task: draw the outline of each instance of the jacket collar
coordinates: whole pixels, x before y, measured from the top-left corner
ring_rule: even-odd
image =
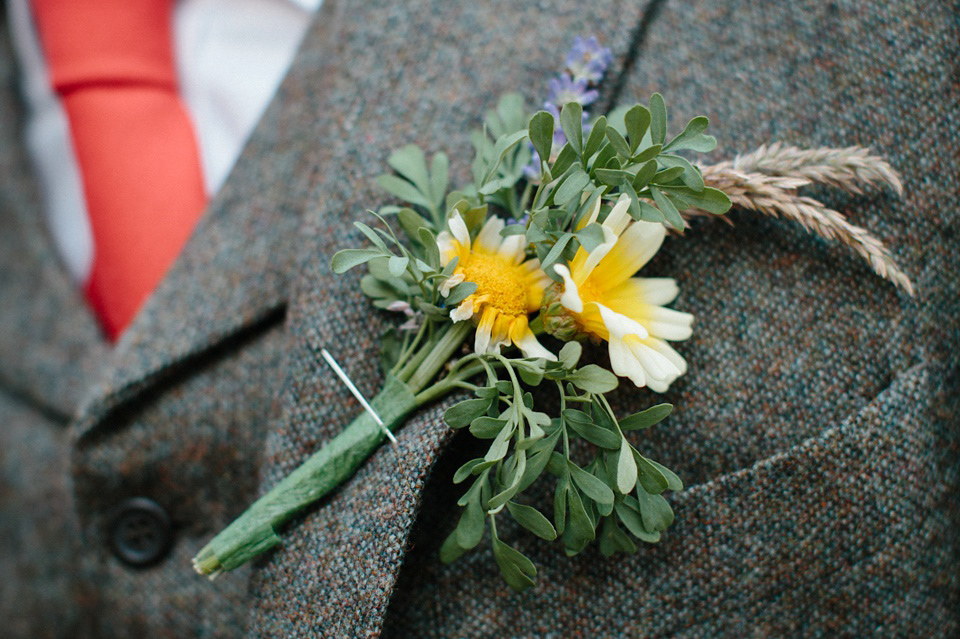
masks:
[[[20,101],[17,70],[6,29],[0,28],[0,161],[0,270],[2,301],[0,305],[0,384],[58,421],[66,422],[75,409],[90,381],[102,367],[108,350],[99,336],[99,331],[75,286],[62,267],[40,214],[41,198],[20,137],[25,127]]]
[[[74,415],[79,437],[97,430],[115,408],[142,393],[192,359],[212,349],[244,329],[283,312],[294,252],[292,242],[302,209],[310,165],[301,161],[306,147],[289,121],[297,115],[298,101],[282,86],[249,140],[224,186],[213,200],[175,264],[113,348],[105,343],[79,292],[62,267],[38,211],[41,200],[18,134],[23,130],[13,55],[1,56],[0,72],[6,81],[0,95],[0,158],[5,168],[0,199],[0,269],[4,299],[0,307],[0,382],[64,422]],[[7,33],[1,33],[0,46],[7,47]]]

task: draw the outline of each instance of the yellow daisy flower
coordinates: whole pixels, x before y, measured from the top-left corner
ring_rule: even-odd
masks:
[[[526,357],[541,357],[555,362],[556,357],[541,345],[529,327],[528,314],[539,309],[543,293],[550,280],[541,269],[538,259],[525,260],[526,239],[523,235],[500,236],[505,221],[493,216],[487,220],[475,240],[471,243],[468,230],[459,212],[455,212],[448,222],[449,229],[438,234],[437,240],[442,263],[447,264],[456,257],[458,261],[455,271],[441,287],[441,294],[447,296],[452,287],[464,281],[477,283],[477,290],[461,302],[449,315],[455,323],[473,318],[477,325],[474,350],[479,353],[499,353],[501,346],[515,344]]]
[[[589,253],[581,246],[568,266],[555,265],[555,272],[563,278],[559,303],[572,315],[578,331],[608,341],[612,372],[630,379],[638,387],[649,386],[653,391],[664,392],[673,381],[686,371],[686,362],[666,341],[684,340],[691,335],[693,315],[662,307],[676,297],[678,288],[673,278],[649,278],[631,277],[660,249],[666,230],[662,224],[631,220],[628,211],[631,200],[623,194],[602,224],[604,241]],[[597,220],[600,209],[600,198],[588,219],[584,220],[581,227]]]

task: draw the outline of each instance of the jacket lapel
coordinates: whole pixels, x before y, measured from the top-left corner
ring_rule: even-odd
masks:
[[[0,287],[3,297],[0,307],[0,383],[60,421],[66,422],[79,403],[92,375],[101,369],[108,349],[74,284],[67,275],[48,235],[41,213],[41,200],[21,139],[24,128],[15,60],[9,45],[7,28],[0,30],[0,190]]]
[[[615,51],[614,79],[628,55],[633,31],[647,3],[596,2],[588,9],[574,0],[545,3],[453,3],[441,1],[343,3],[328,0],[302,54],[311,61],[289,88],[302,98],[301,132],[311,145],[308,161],[324,170],[315,177],[316,208],[306,218],[301,275],[288,322],[295,342],[288,366],[280,423],[270,437],[261,489],[267,490],[362,410],[324,364],[319,349],[329,347],[364,393],[372,396],[383,382],[378,370],[378,340],[383,321],[359,291],[357,274],[336,278],[329,269],[334,251],[363,241],[350,225],[362,212],[389,201],[372,184],[391,150],[415,141],[430,152],[443,150],[451,156],[455,182],[466,176],[472,153],[468,136],[502,93],[520,90],[535,104],[544,99],[549,77],[558,72],[574,36],[597,34]],[[400,434],[399,446],[381,448],[341,490],[283,531],[284,547],[256,574],[252,590],[258,597],[252,619],[251,636],[283,636],[293,630],[320,636],[366,636],[378,633],[403,556],[424,484],[449,436],[436,406],[410,419]]]
[[[174,266],[117,343],[106,372],[86,398],[76,427],[81,438],[99,429],[113,409],[134,398],[176,370],[250,326],[278,317],[286,303],[289,277],[293,266],[293,238],[305,204],[311,165],[303,159],[308,146],[291,123],[299,114],[298,96],[290,91],[291,72],[256,128],[226,182],[216,196]]]

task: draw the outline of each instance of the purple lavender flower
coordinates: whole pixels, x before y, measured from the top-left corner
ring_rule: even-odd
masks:
[[[608,67],[612,62],[612,53],[609,48],[601,47],[596,38],[592,36],[585,39],[579,36],[575,38],[573,46],[568,54],[566,61],[566,67],[575,80],[582,80],[589,83],[598,83]]]
[[[571,102],[576,102],[583,106],[588,105],[596,100],[599,95],[597,91],[589,88],[587,79],[573,80],[568,74],[563,74],[549,81],[548,103],[561,106]]]

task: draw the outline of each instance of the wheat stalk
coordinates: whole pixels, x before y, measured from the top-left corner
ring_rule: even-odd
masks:
[[[790,165],[793,175],[777,175],[765,172],[747,171],[736,168],[737,160],[702,167],[705,185],[724,191],[735,205],[774,217],[784,217],[796,221],[809,231],[827,239],[841,241],[865,258],[875,272],[913,296],[914,290],[910,279],[896,264],[891,254],[884,244],[865,229],[852,224],[841,214],[813,198],[797,195],[797,189],[812,183],[814,178],[801,174],[814,166],[820,182],[829,183],[843,175],[843,170],[836,169],[831,173],[821,169],[828,164],[810,164],[786,163],[780,167]],[[859,180],[872,183],[865,175],[882,175],[878,172],[862,171],[856,175]],[[773,145],[766,153],[758,155],[759,151],[744,157],[769,157],[769,150],[778,145]],[[688,209],[684,215],[704,215],[703,211]],[[846,180],[844,188],[851,190],[851,178]],[[892,169],[888,169],[896,181],[897,189],[900,183]],[[830,153],[819,153],[819,158],[830,157]],[[830,148],[814,151],[831,151]],[[883,182],[890,184],[887,178]]]
[[[888,185],[901,197],[903,190],[902,183],[897,173],[886,160],[863,147],[829,148],[802,149],[777,142],[769,145],[762,145],[754,152],[739,156],[729,163],[721,163],[746,173],[760,173],[773,176],[793,177],[833,186],[858,195],[863,193],[862,187],[872,187],[878,185]]]

